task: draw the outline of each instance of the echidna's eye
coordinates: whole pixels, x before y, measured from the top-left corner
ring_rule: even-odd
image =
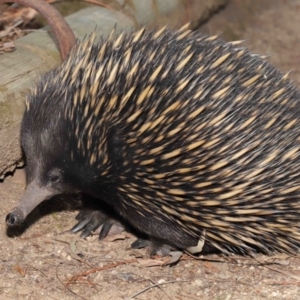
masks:
[[[61,179],[61,174],[60,170],[56,169],[54,169],[50,171],[49,174],[49,181],[52,183],[56,183],[60,181]]]
[[[57,175],[53,175],[55,176],[51,176],[50,179],[51,183],[55,183],[59,181],[60,177]]]

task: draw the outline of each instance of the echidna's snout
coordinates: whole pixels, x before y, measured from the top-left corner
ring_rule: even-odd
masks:
[[[6,217],[6,222],[7,226],[12,227],[17,226],[23,223],[26,218],[31,211],[42,202],[52,196],[56,193],[51,190],[46,188],[47,187],[39,186],[35,181],[30,183],[27,187],[18,207],[17,207],[10,213]]]

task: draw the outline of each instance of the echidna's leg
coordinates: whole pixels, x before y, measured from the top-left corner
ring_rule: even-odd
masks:
[[[71,229],[71,233],[76,233],[82,231],[80,237],[85,238],[89,236],[94,232],[100,228],[99,239],[100,240],[104,239],[108,234],[113,225],[119,226],[120,230],[124,230],[126,228],[120,222],[112,218],[100,210],[84,209],[76,216],[76,220],[80,221]],[[134,242],[132,243],[131,247],[134,249],[148,248],[150,252],[150,256],[158,255],[161,256],[165,256],[169,254],[174,248],[167,244],[151,239],[147,239],[139,238]]]
[[[76,220],[80,221],[71,229],[71,233],[76,233],[82,230],[80,237],[85,238],[90,235],[95,231],[100,228],[99,239],[100,240],[104,239],[107,236],[113,225],[120,227],[120,230],[124,230],[124,226],[119,222],[106,214],[100,210],[84,209],[76,216]]]

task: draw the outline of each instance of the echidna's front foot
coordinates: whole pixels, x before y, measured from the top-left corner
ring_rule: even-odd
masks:
[[[107,236],[113,225],[118,225],[116,226],[120,227],[122,231],[125,227],[116,220],[112,218],[103,212],[98,210],[84,209],[76,216],[76,220],[80,221],[71,229],[71,233],[76,233],[82,230],[80,237],[84,239],[100,228],[99,239],[100,240],[104,239]]]

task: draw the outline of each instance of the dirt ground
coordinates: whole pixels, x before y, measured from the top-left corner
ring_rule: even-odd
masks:
[[[270,257],[259,255],[255,259],[238,256],[224,257],[216,255],[209,255],[197,260],[184,256],[178,264],[172,267],[162,266],[164,259],[150,260],[146,250],[132,250],[128,248],[135,238],[127,234],[112,236],[99,243],[96,235],[83,240],[67,231],[75,224],[75,211],[58,211],[52,206],[35,211],[31,216],[27,227],[21,232],[7,232],[4,220],[6,215],[18,202],[24,189],[25,183],[24,170],[19,170],[0,183],[0,263],[0,299],[172,299],[213,299],[217,300],[242,299],[300,299],[300,256],[296,257],[281,255]],[[300,80],[300,0],[267,0],[261,1],[233,0],[228,7],[213,17],[201,30],[210,34],[223,33],[224,39],[237,39],[248,40],[244,43],[255,53],[271,55],[268,60],[284,72],[293,71],[291,77],[299,86]]]

